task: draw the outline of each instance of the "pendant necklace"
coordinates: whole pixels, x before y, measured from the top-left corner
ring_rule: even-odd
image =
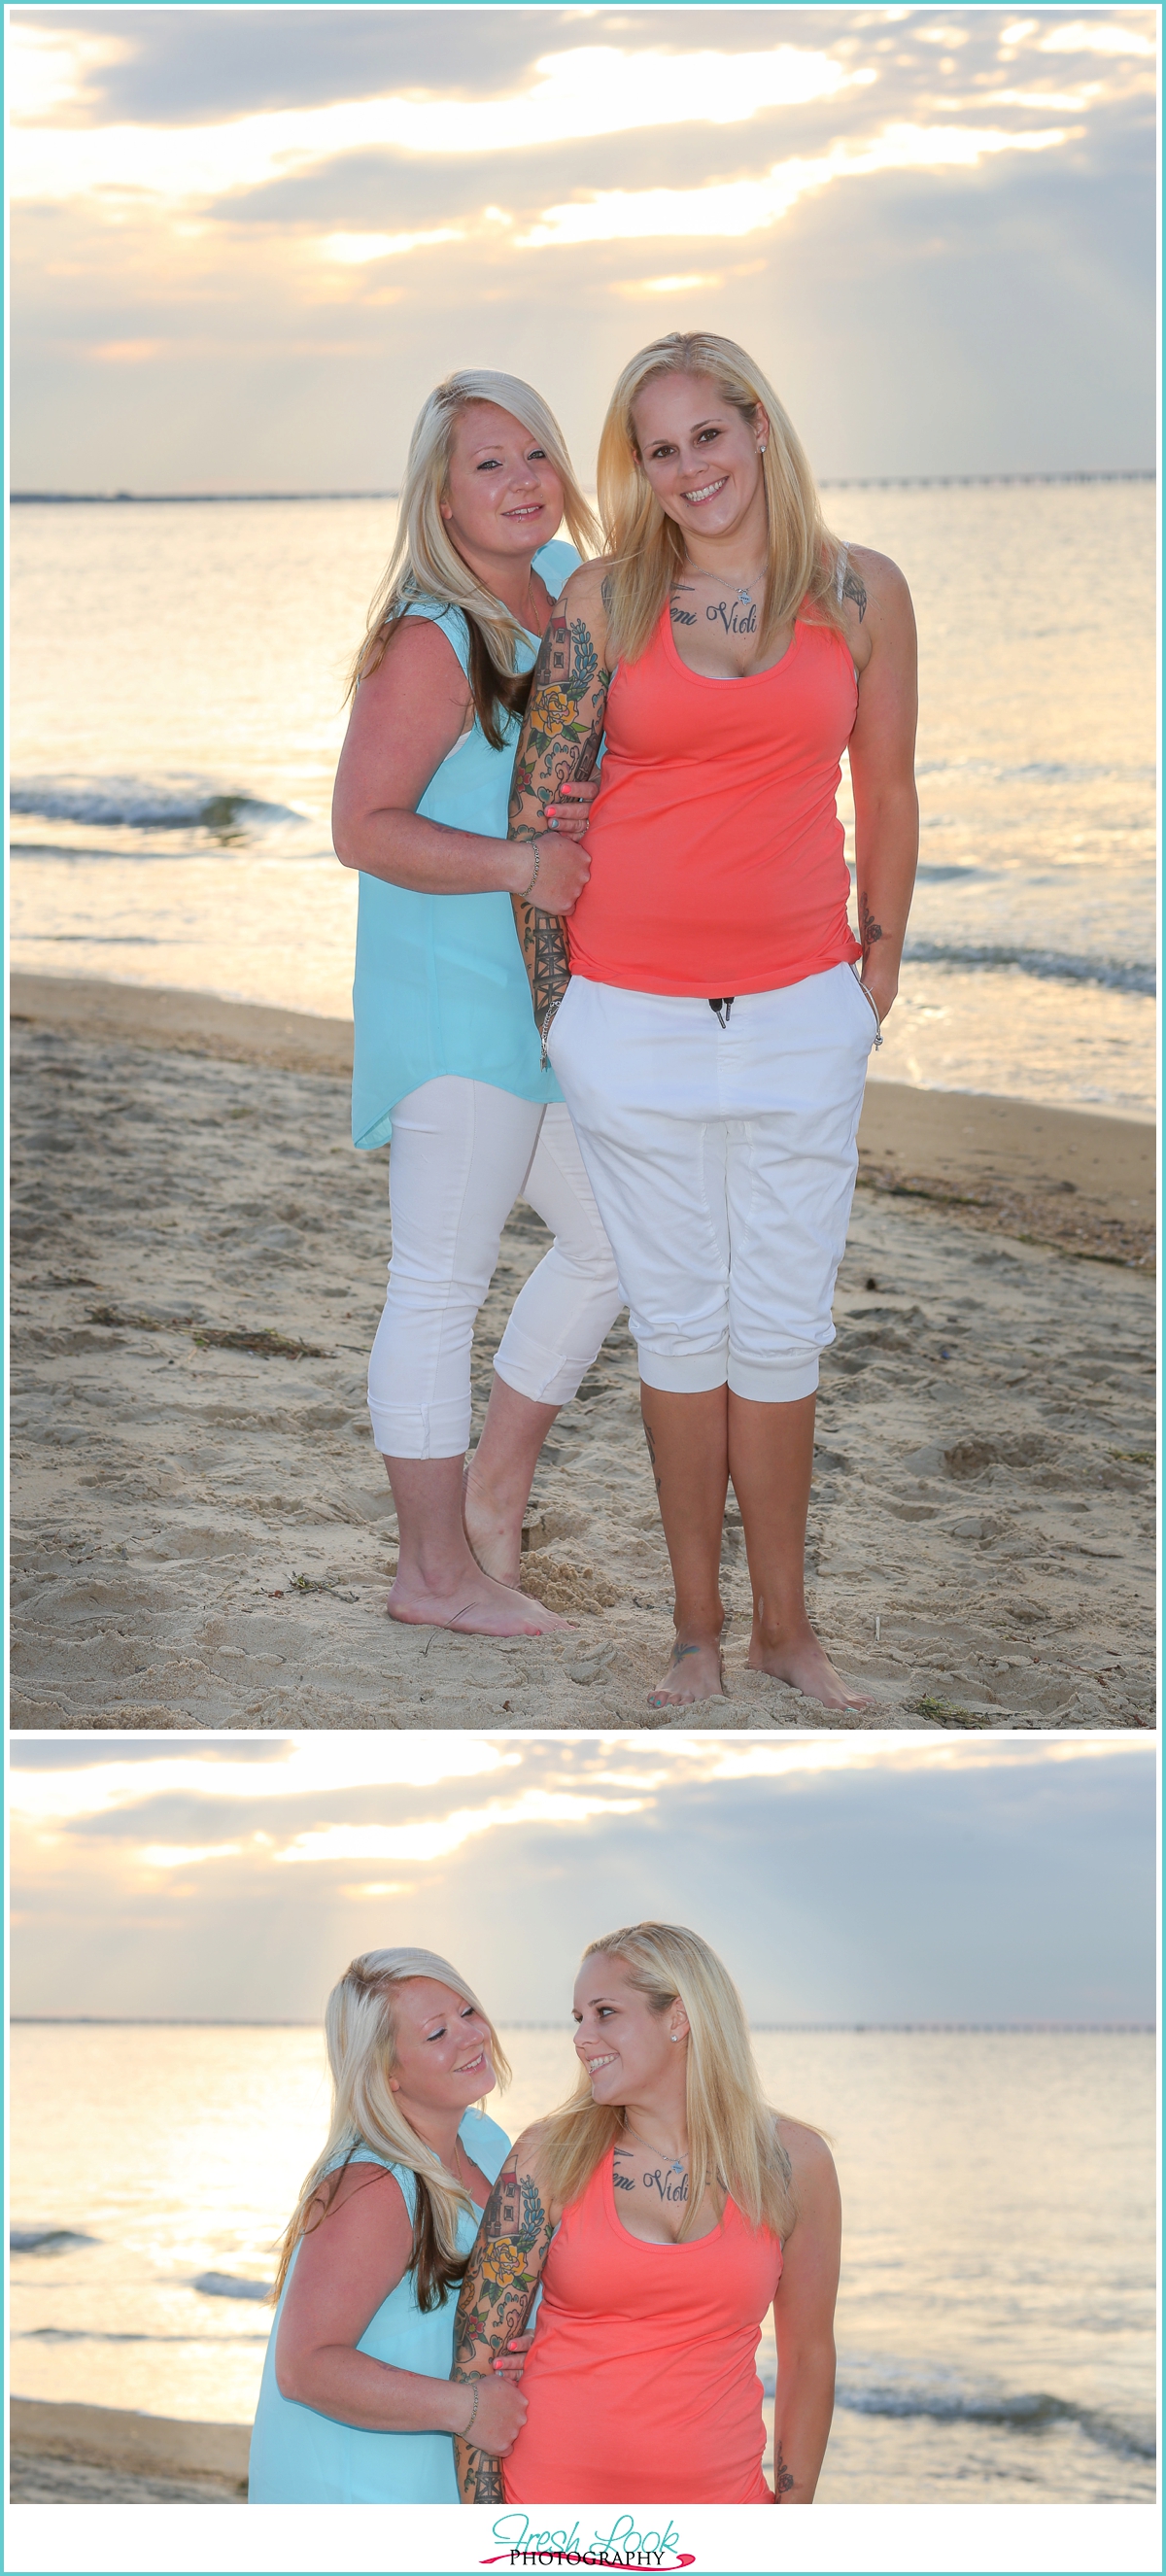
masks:
[[[731,588],[735,591],[737,599],[744,605],[754,605],[752,587],[743,587],[731,581],[728,577],[724,575],[723,579],[726,587]]]
[[[641,2144],[645,2146],[648,2152],[664,2154],[665,2151],[657,2149],[644,2140],[627,2119],[625,2111],[623,2115],[623,2126]],[[674,2174],[683,2173],[687,2158],[675,2158],[668,2164],[668,2170]]]

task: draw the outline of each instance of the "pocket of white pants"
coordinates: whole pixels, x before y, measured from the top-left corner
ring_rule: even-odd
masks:
[[[868,1036],[868,1046],[882,1044],[880,1017],[872,997],[863,983],[856,967],[851,961],[849,971],[865,1006],[872,1026]]]
[[[546,1049],[548,1060],[554,1068],[554,1050],[564,1016],[568,1008],[575,987],[576,979],[571,977],[551,1020],[546,1036]]]

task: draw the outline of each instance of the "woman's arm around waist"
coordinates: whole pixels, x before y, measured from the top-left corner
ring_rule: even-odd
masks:
[[[342,864],[409,890],[445,895],[520,890],[531,874],[532,858],[497,836],[469,832],[420,816],[415,810],[440,766],[473,723],[474,708],[465,674],[447,637],[433,619],[409,616],[398,625],[378,666],[357,688],[337,773],[332,807],[333,843]],[[566,808],[560,816],[544,870],[548,903],[572,898],[582,879],[570,836],[585,830],[585,816]]]
[[[783,2268],[774,2307],[778,2362],[774,2433],[775,2502],[808,2504],[813,2500],[832,2421],[835,2376],[834,2315],[840,2267],[841,2208],[834,2162],[826,2143],[816,2132],[782,2119],[779,2132],[790,2158],[797,2216],[783,2249]]]
[[[914,753],[917,712],[917,653],[914,615],[907,585],[895,564],[869,549],[853,548],[844,591],[844,610],[859,681],[859,712],[850,738],[849,755],[854,798],[857,892],[863,980],[882,1020],[895,999],[918,856],[919,818],[914,776]]]
[[[509,2154],[491,2192],[463,2283],[454,2331],[453,2382],[483,2379],[506,2353],[513,2338],[522,2333],[539,2284],[559,2212],[551,2210],[539,2164],[537,2126],[523,2134]],[[497,2445],[492,2453],[482,2446],[480,2412],[471,2438],[455,2438],[455,2472],[462,2502],[496,2502],[504,2498],[499,2459],[510,2446]],[[526,2414],[525,2401],[517,2397],[521,2413],[515,2434]],[[464,2393],[460,2402],[465,2422]]]
[[[516,757],[510,805],[510,840],[525,844],[532,858],[542,848],[548,813],[569,782],[587,780],[594,775],[603,737],[610,672],[606,666],[606,618],[603,565],[596,561],[572,575],[544,633]],[[531,987],[535,1021],[544,1042],[570,977],[569,950],[561,916],[574,906],[553,902],[542,868],[514,900],[517,929]],[[578,892],[590,873],[584,861]]]
[[[324,2213],[300,2241],[277,2330],[275,2372],[281,2396],[346,2424],[373,2431],[453,2431],[465,2418],[465,2404],[444,2379],[393,2367],[356,2348],[378,2310],[404,2277],[412,2252],[412,2227],[398,2182],[384,2167],[362,2162],[347,2166]]]
[[[441,2376],[400,2369],[356,2348],[380,2307],[404,2277],[412,2251],[412,2227],[398,2182],[382,2167],[357,2162],[344,2170],[323,2216],[300,2243],[277,2330],[275,2372],[280,2395],[346,2425],[374,2432],[430,2432],[451,2435],[467,2423],[466,2393]],[[510,2446],[526,2409],[512,2385],[496,2377],[481,2392],[476,2432],[483,2445]]]

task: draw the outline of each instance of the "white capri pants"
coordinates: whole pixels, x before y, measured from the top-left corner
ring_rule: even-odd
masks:
[[[520,1194],[552,1230],[556,1239],[516,1298],[494,1365],[507,1384],[537,1402],[560,1406],[573,1397],[622,1304],[615,1265],[566,1107],[529,1103],[489,1084],[446,1075],[423,1084],[394,1108],[389,1174],[392,1245],[387,1298],[369,1362],[368,1399],[375,1445],[385,1455],[423,1460],[464,1454],[471,1428],[470,1356],[474,1322],[495,1270],[503,1225]]]
[[[797,1401],[817,1388],[820,1351],[835,1338],[831,1310],[857,1170],[857,1134],[868,1054],[878,1032],[877,1015],[848,963],[796,984],[736,999],[724,1027],[704,999],[649,995],[574,977],[551,1026],[549,1054],[572,1115],[585,1162],[616,1258],[644,1384],[667,1391],[700,1392],[722,1386],[758,1403]]]

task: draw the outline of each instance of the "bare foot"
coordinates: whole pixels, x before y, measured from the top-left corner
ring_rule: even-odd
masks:
[[[725,1696],[723,1657],[718,1641],[688,1643],[677,1639],[671,1656],[669,1673],[649,1698],[648,1705],[653,1708],[681,1707],[718,1696]]]
[[[462,1504],[464,1525],[470,1550],[483,1572],[496,1583],[512,1588],[518,1588],[521,1565],[521,1537],[524,1510],[500,1506],[475,1479],[470,1465],[464,1478]]]
[[[794,1636],[768,1645],[755,1619],[747,1658],[748,1668],[782,1679],[808,1698],[826,1707],[865,1710],[876,1708],[876,1700],[848,1688],[835,1669],[808,1621]]]
[[[472,1571],[469,1579],[456,1591],[445,1594],[426,1588],[415,1579],[397,1577],[389,1594],[387,1615],[402,1622],[496,1636],[537,1635],[568,1627],[572,1624],[520,1592]]]

